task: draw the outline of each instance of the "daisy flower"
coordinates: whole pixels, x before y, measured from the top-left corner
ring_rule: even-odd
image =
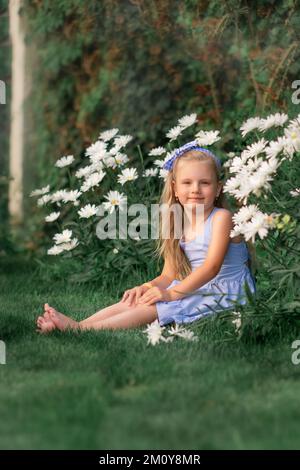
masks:
[[[276,113],[272,115],[271,115],[264,119],[261,119],[260,125],[258,127],[260,131],[265,131],[270,128],[272,127],[276,127],[283,126],[289,117],[286,114],[282,113]]]
[[[54,245],[54,246],[47,250],[47,254],[50,255],[57,255],[63,252],[64,250],[65,249],[61,246]]]
[[[48,222],[52,222],[56,220],[57,220],[60,215],[60,212],[52,212],[52,213],[45,217],[45,221]]]
[[[87,157],[103,159],[106,154],[107,150],[106,149],[106,143],[102,141],[97,141],[94,143],[86,149],[85,154]]]
[[[296,188],[295,190],[291,190],[290,193],[292,196],[292,197],[296,197],[300,196],[300,188]]]
[[[159,172],[159,177],[165,180],[167,177],[169,173],[170,172],[166,169],[160,169]]]
[[[150,177],[157,176],[158,170],[158,168],[149,168],[151,169],[146,169],[143,174],[143,177]]]
[[[166,149],[162,147],[157,147],[153,149],[149,152],[149,156],[159,156],[165,153],[166,153]]]
[[[62,157],[56,161],[55,166],[61,168],[68,166],[73,163],[74,159],[74,156],[70,155],[68,156],[66,156]]]
[[[138,178],[138,176],[136,168],[125,168],[119,176],[118,174],[118,182],[122,185],[129,181],[132,181]]]
[[[79,243],[77,238],[75,238],[66,243],[62,244],[63,250],[70,251],[77,247]]]
[[[97,214],[98,210],[98,208],[96,205],[92,204],[87,204],[78,211],[80,218],[89,218]]]
[[[44,195],[50,191],[50,185],[48,185],[40,189],[37,189],[33,191],[30,193],[30,197],[36,196],[40,196]]]
[[[51,201],[52,203],[52,196],[50,194],[46,194],[42,196],[37,200],[37,203],[38,207],[41,207],[45,205],[46,204]]]
[[[179,126],[174,126],[176,127],[171,128],[166,135],[167,139],[168,137],[170,141],[176,140],[178,136],[181,135],[183,129]]]
[[[111,213],[115,210],[116,207],[118,206],[120,210],[123,210],[127,203],[127,197],[122,193],[117,192],[119,191],[109,191],[109,193],[105,196],[103,197],[108,201],[103,203],[103,207]]]
[[[195,113],[191,113],[193,114],[183,116],[183,117],[178,120],[178,124],[182,129],[183,130],[191,126],[197,122],[197,114]]]
[[[220,140],[219,131],[205,131],[201,130],[196,134],[195,139],[198,145],[211,145]]]
[[[122,136],[117,136],[114,141],[114,145],[119,149],[126,146],[133,138],[131,135],[120,135]]]
[[[241,327],[241,313],[237,311],[233,311],[235,312],[232,312],[235,317],[232,321],[233,325],[234,324],[236,332],[240,332],[239,331]]]
[[[102,180],[106,174],[102,171],[99,172],[97,172],[93,173],[87,177],[87,178],[80,188],[82,192],[85,192],[94,187],[99,185],[99,184]]]
[[[166,340],[163,336],[163,331],[166,327],[161,327],[158,320],[155,320],[155,321],[148,325],[147,326],[146,330],[142,331],[146,334],[147,334],[148,340],[148,344],[156,345],[157,344],[161,341]]]
[[[110,140],[114,137],[115,137],[119,130],[118,128],[115,128],[101,132],[99,136],[99,140],[106,142]]]
[[[69,229],[65,230],[61,233],[58,233],[54,235],[53,239],[57,245],[64,243],[69,243],[71,240],[72,234],[72,230],[67,230]]]
[[[67,203],[68,202],[76,202],[78,198],[79,198],[82,193],[80,191],[76,190],[72,190],[68,191],[65,191],[62,198],[63,202]]]
[[[242,136],[244,137],[250,132],[255,129],[258,129],[259,125],[260,127],[261,119],[258,117],[253,117],[255,118],[250,118],[244,122],[240,128]]]

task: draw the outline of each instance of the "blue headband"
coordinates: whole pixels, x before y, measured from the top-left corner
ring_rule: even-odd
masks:
[[[221,162],[218,157],[215,156],[212,152],[207,149],[203,148],[198,145],[196,141],[192,141],[187,143],[180,147],[175,150],[167,161],[163,166],[163,170],[164,169],[171,171],[173,167],[174,161],[185,153],[194,150],[204,152],[211,156],[214,160],[215,161],[218,168],[220,170],[222,166]]]

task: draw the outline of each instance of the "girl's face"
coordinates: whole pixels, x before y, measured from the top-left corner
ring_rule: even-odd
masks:
[[[177,164],[175,180],[173,183],[174,191],[179,200],[182,205],[187,204],[191,204],[195,205],[200,204],[204,204],[204,211],[208,210],[214,206],[215,199],[219,195],[223,183],[217,182],[213,167],[214,166],[207,161],[194,160],[185,162],[184,159],[180,159]]]

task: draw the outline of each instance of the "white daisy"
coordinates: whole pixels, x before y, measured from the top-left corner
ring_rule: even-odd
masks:
[[[276,113],[272,115],[271,115],[264,119],[261,119],[260,125],[259,126],[259,130],[264,131],[272,127],[276,127],[283,126],[289,117],[286,114],[282,113]]]
[[[292,120],[289,121],[288,126],[289,127],[293,128],[294,127],[300,127],[300,114],[298,114],[298,116]]]
[[[72,230],[67,230],[69,229],[65,230],[61,233],[58,233],[54,235],[53,239],[57,245],[60,244],[65,243],[69,243],[71,240],[72,234]]]
[[[47,254],[50,255],[57,255],[63,252],[64,251],[63,247],[59,245],[60,246],[55,245],[54,246],[47,250]]]
[[[114,141],[114,143],[115,147],[120,149],[121,148],[126,146],[133,138],[133,136],[129,135],[120,135],[122,136],[117,136]]]
[[[165,153],[166,153],[166,149],[162,147],[157,147],[153,149],[149,152],[149,156],[159,156]]]
[[[300,128],[298,127],[288,127],[288,128],[284,130],[285,136],[287,139],[286,144],[288,144],[290,143],[294,148],[296,152],[299,152],[300,150]]]
[[[81,178],[86,177],[92,173],[93,173],[93,165],[89,165],[81,168],[75,173],[76,178]]]
[[[85,192],[94,187],[99,185],[99,184],[102,180],[106,174],[102,171],[99,172],[97,172],[93,173],[87,177],[87,178],[80,188],[82,192]]]
[[[63,243],[62,246],[63,250],[70,251],[77,247],[79,243],[77,238],[75,238],[66,243]]]
[[[258,128],[261,122],[261,119],[258,117],[253,117],[255,118],[250,118],[244,122],[240,128],[242,136],[244,137],[251,131]]]
[[[237,311],[233,311],[235,312],[232,312],[235,317],[232,321],[233,325],[234,324],[236,332],[239,332],[242,323],[241,322],[241,313]]]
[[[150,169],[146,169],[143,174],[143,177],[152,177],[157,176],[158,170],[158,168],[148,168]]]
[[[96,205],[92,204],[87,204],[78,211],[80,218],[89,218],[97,214],[98,208]]]
[[[55,166],[61,168],[68,166],[73,163],[74,159],[74,156],[70,155],[68,156],[66,156],[62,157],[56,161]]]
[[[99,140],[102,140],[106,142],[110,140],[114,137],[115,137],[119,130],[118,128],[115,128],[101,132],[99,136]]]
[[[118,174],[118,182],[122,185],[129,181],[133,181],[138,178],[138,176],[136,168],[125,168],[119,176]]]
[[[169,173],[170,172],[166,169],[160,169],[159,172],[159,177],[165,180],[167,177]]]
[[[183,129],[185,129],[191,126],[197,122],[197,114],[195,113],[191,113],[193,114],[183,116],[183,117],[178,120],[178,125]]]
[[[148,325],[147,326],[146,330],[143,331],[143,333],[147,334],[148,340],[148,344],[157,345],[161,340],[165,339],[163,337],[163,331],[166,327],[161,327],[158,320],[155,320],[155,321]]]
[[[300,196],[300,188],[296,188],[295,190],[291,190],[290,193],[292,196],[292,197],[296,197]]]
[[[121,166],[127,163],[129,160],[128,156],[125,154],[118,152],[115,156],[111,156],[105,159],[105,165],[112,168],[116,168],[117,166]]]
[[[97,158],[101,159],[105,157],[107,151],[106,148],[106,143],[98,140],[86,149],[85,154],[88,157],[95,158],[93,159]]]
[[[285,147],[286,143],[286,137],[277,137],[279,138],[275,141],[270,141],[268,146],[265,149],[265,153],[267,157],[268,158],[275,157],[280,153],[282,152]]]
[[[158,159],[154,161],[154,165],[160,168],[162,168],[164,164],[164,160],[158,160]]]
[[[119,251],[116,247],[115,249],[114,247],[113,252],[115,254],[119,253]]]
[[[67,189],[64,193],[62,201],[66,203],[69,202],[76,202],[78,198],[79,198],[82,193],[80,191],[76,190],[73,190],[67,191]]]
[[[109,191],[109,193],[105,196],[103,197],[108,201],[103,203],[103,207],[111,213],[114,211],[117,206],[118,206],[120,210],[123,210],[125,205],[127,205],[127,197],[122,193],[117,192],[119,191]]]
[[[52,196],[50,194],[46,194],[44,195],[37,200],[37,203],[38,207],[42,207],[43,206],[49,202],[51,201],[52,203]]]
[[[52,222],[56,220],[57,220],[60,215],[60,212],[52,212],[52,213],[45,217],[45,221],[48,222]]]
[[[198,145],[211,145],[220,140],[219,131],[205,131],[201,130],[196,134],[195,139]]]
[[[253,216],[250,222],[246,223],[244,227],[243,232],[243,233],[247,242],[250,238],[253,243],[255,242],[255,236],[258,235],[262,239],[266,237],[268,233],[269,226],[267,222],[267,218],[266,215],[261,212],[259,212]]]
[[[244,157],[251,158],[263,152],[268,142],[263,138],[258,141],[246,147],[246,149],[242,152],[242,156]]]
[[[171,335],[175,335],[175,336],[184,331],[185,331],[185,328],[183,326],[176,323],[175,326],[176,327],[170,327],[168,331],[169,334]]]
[[[167,139],[168,137],[170,141],[176,140],[178,136],[181,135],[183,129],[179,126],[174,126],[176,127],[171,128],[166,135]]]
[[[194,332],[186,330],[185,330],[182,332],[178,333],[178,336],[184,338],[185,340],[192,341],[198,341],[198,337],[196,336],[195,336]]]
[[[242,224],[242,225],[252,219],[252,217],[256,215],[259,211],[259,209],[257,205],[252,204],[250,205],[241,207],[238,212],[234,214],[232,218],[235,223],[238,224]]]
[[[54,192],[51,197],[51,202],[56,203],[59,205],[60,205],[60,202],[63,201],[63,200],[65,196],[68,191],[66,190],[59,190],[55,192]]]
[[[30,193],[30,197],[36,196],[40,196],[44,195],[50,191],[50,185],[47,185],[47,186],[40,189],[37,189],[35,190]]]

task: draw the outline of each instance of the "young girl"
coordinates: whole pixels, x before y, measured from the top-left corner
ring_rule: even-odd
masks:
[[[189,323],[225,309],[235,309],[237,304],[245,304],[247,300],[245,286],[246,282],[253,295],[256,291],[255,283],[248,265],[250,257],[245,241],[239,236],[230,239],[230,233],[233,227],[232,216],[222,192],[221,173],[221,162],[211,151],[198,146],[194,140],[177,149],[163,167],[169,171],[160,202],[172,207],[175,203],[183,213],[188,206],[183,235],[180,239],[174,236],[174,212],[170,218],[170,237],[163,237],[161,233],[157,252],[164,258],[164,266],[161,274],[153,280],[127,290],[119,302],[103,309],[80,322],[64,315],[45,303],[45,313],[37,319],[38,332],[47,333],[56,328],[60,330],[73,329],[112,329],[133,328],[150,323],[158,318],[160,325],[172,323]],[[204,217],[199,219],[195,215],[202,204]]]

